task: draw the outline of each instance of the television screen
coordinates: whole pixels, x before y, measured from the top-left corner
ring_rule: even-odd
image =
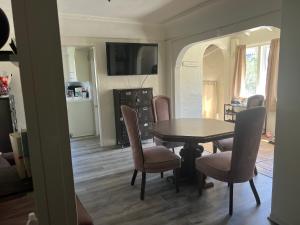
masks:
[[[107,65],[107,69],[108,75],[117,75],[115,76],[124,75],[142,75],[157,74],[158,66],[158,44],[152,44],[130,43],[118,43],[106,42]]]

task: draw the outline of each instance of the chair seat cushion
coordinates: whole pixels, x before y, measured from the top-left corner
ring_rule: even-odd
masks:
[[[228,182],[229,180],[229,174],[231,167],[231,157],[232,153],[233,152],[229,151],[227,152],[223,152],[209,155],[197,158],[195,162],[196,164],[196,169],[200,172],[208,176],[219,180],[222,181]]]
[[[229,138],[225,139],[219,140],[215,142],[218,148],[222,151],[232,151],[233,145],[233,138]]]
[[[180,147],[184,146],[184,143],[182,142],[170,142],[164,141],[156,137],[154,137],[154,141],[157,146],[163,146],[169,149],[176,148],[176,147]]]
[[[180,168],[181,161],[180,157],[173,153],[168,149],[162,146],[153,146],[155,147],[145,148],[143,152],[144,156],[144,172],[148,172],[152,173],[161,172],[178,168]]]

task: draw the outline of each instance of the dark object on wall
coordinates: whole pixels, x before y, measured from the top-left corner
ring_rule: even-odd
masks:
[[[7,41],[8,40],[10,31],[8,18],[7,17],[2,9],[0,7],[0,49],[4,46]]]
[[[116,139],[118,145],[129,146],[129,141],[125,124],[122,116],[121,109],[121,105],[126,105],[136,110],[138,114],[139,128],[141,132],[141,139],[145,140],[153,138],[153,136],[149,131],[154,121],[153,117],[152,104],[151,104],[153,96],[153,92],[152,88],[140,88],[136,89],[113,89],[114,103],[115,117]]]
[[[0,97],[0,125],[1,123],[0,130],[0,152],[4,153],[11,152],[12,152],[11,142],[10,141],[9,134],[13,132],[13,128],[12,117],[11,112],[10,101],[9,97]]]
[[[106,42],[107,65],[107,69],[108,75],[118,76],[127,75],[142,75],[157,74],[158,70],[158,44],[152,44],[146,43],[148,44],[136,43],[118,43]]]
[[[17,49],[14,39],[11,39],[11,40],[10,44],[9,44],[14,54],[17,54]]]

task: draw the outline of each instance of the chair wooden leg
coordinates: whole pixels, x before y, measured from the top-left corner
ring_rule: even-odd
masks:
[[[260,203],[261,205],[260,198],[254,184],[253,179],[249,180],[250,185],[253,193],[255,197],[257,205],[260,205]]]
[[[143,200],[144,200],[145,187],[146,181],[146,173],[144,172],[142,172],[142,179],[141,188],[140,199]]]
[[[231,216],[233,213],[233,183],[230,183],[230,194],[229,209],[229,215]]]
[[[132,187],[134,185],[137,174],[138,171],[135,169],[133,173],[132,179],[131,182]]]
[[[213,153],[217,153],[217,149],[218,149],[215,143],[213,143]]]
[[[197,173],[198,187],[198,191],[200,197],[202,194],[203,187],[204,177],[202,173],[198,171]]]
[[[161,178],[165,177],[164,176],[163,172],[161,172]]]
[[[179,181],[179,177],[180,169],[175,169],[173,170],[174,176],[174,182],[176,190],[176,193],[180,192],[179,191],[179,183],[178,185]]]

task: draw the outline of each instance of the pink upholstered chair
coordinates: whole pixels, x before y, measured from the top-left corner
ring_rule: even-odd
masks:
[[[177,181],[178,173],[181,163],[180,157],[176,155],[163,146],[156,146],[143,149],[141,142],[139,129],[138,122],[137,112],[133,109],[127,106],[122,105],[121,108],[127,131],[133,155],[134,167],[134,171],[133,176],[131,181],[131,185],[134,185],[135,181],[138,171],[142,172],[142,180],[140,198],[142,200],[144,200],[144,196],[146,179],[146,173],[159,173],[170,170],[173,170],[175,175],[175,181],[176,191],[178,192],[179,190]]]
[[[226,151],[231,151],[233,146],[233,138],[226,138],[228,139],[224,139],[216,141],[213,142],[213,152],[216,153],[218,148],[221,152]],[[263,106],[264,104],[264,96],[260,95],[256,95],[249,97],[247,103],[247,109],[254,108],[254,107]]]
[[[240,183],[249,181],[258,206],[261,202],[253,181],[255,164],[260,143],[262,129],[263,127],[266,111],[264,107],[258,107],[250,109],[238,113],[235,125],[235,134],[233,140],[233,146],[232,151],[221,152],[201,157],[196,159],[196,168],[199,174],[199,194],[202,194],[203,175],[205,175],[221,181],[229,183],[230,189],[229,214],[232,215],[233,207],[233,187],[234,183]]]
[[[152,101],[152,105],[154,118],[154,122],[162,121],[166,120],[170,120],[171,118],[170,99],[166,96],[158,95],[160,96],[157,96],[153,97]],[[177,142],[167,142],[160,139],[156,137],[154,137],[154,141],[158,146],[161,145],[166,147],[167,148],[172,149],[173,153],[174,151],[175,153],[174,148],[183,146],[184,144],[185,143]]]

